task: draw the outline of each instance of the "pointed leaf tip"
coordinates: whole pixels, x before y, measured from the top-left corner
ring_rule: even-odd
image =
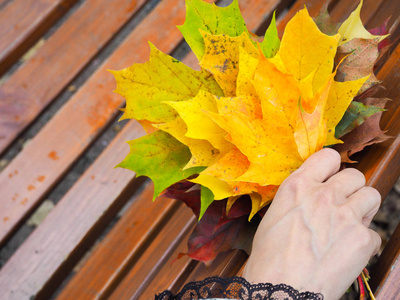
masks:
[[[280,40],[278,36],[278,31],[277,31],[275,15],[276,11],[274,11],[273,14],[271,22],[268,28],[265,33],[264,40],[259,44],[263,53],[265,57],[270,58],[274,56],[276,56],[275,55],[279,49],[280,44]]]
[[[198,221],[200,221],[207,209],[211,204],[214,200],[214,195],[211,190],[204,186],[201,186],[201,200],[200,211]]]

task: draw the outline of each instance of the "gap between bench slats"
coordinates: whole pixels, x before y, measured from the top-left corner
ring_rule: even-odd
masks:
[[[177,210],[180,205],[177,201],[161,197],[152,202],[153,192],[153,185],[149,183],[142,192],[104,239],[94,251],[85,265],[85,270],[79,271],[62,291],[56,299],[89,299],[106,297],[110,292],[126,273],[128,268],[132,266],[138,259],[142,253],[146,251],[152,239],[153,239],[162,232],[162,227],[171,226],[165,224],[172,219]]]
[[[14,63],[20,58],[23,53],[27,50],[38,40],[40,36],[50,28],[55,22],[59,18],[68,11],[68,10],[77,0],[15,0],[7,4],[0,12],[0,76]]]
[[[384,199],[393,186],[400,174],[399,161],[399,149],[397,140],[400,133],[400,112],[399,105],[400,99],[399,94],[400,90],[399,88],[400,82],[399,78],[400,68],[399,57],[400,59],[400,43],[389,58],[378,74],[378,78],[382,80],[387,92],[387,96],[392,99],[389,111],[383,113],[388,115],[381,124],[385,130],[388,130],[387,134],[395,138],[369,148],[365,153],[362,160],[358,166],[359,169],[364,172],[369,183],[380,191]]]
[[[135,62],[143,62],[149,58],[148,38],[164,52],[170,52],[181,40],[181,34],[174,24],[182,24],[184,17],[184,2],[167,0],[160,3],[132,32],[126,40],[85,84],[43,128],[0,174],[0,190],[2,190],[2,196],[0,204],[0,220],[3,224],[0,228],[0,245],[23,219],[39,202],[43,197],[102,131],[107,124],[116,116],[118,109],[123,102],[122,97],[111,92],[116,85],[113,76],[106,69],[121,69]],[[159,30],[161,25],[164,30]]]
[[[386,63],[380,71],[378,75],[379,79],[383,80],[383,84],[387,87],[388,97],[393,99],[389,111],[385,113],[389,115],[383,120],[384,128],[388,130],[388,134],[395,137],[381,144],[371,147],[363,158],[358,168],[366,173],[368,179],[368,183],[378,189],[384,197],[386,196],[400,174],[400,114],[399,79],[400,65],[399,61],[400,53],[400,45],[398,45]],[[400,269],[399,264],[395,264],[400,260],[400,225],[398,225],[375,266],[371,272],[371,288],[376,289],[377,299],[391,299],[395,295],[400,277]]]
[[[177,253],[186,253],[188,248],[187,243],[189,235],[183,239],[180,244],[176,250],[159,270],[145,290],[139,295],[143,299],[150,299],[154,298],[154,295],[168,289],[175,293],[179,292],[179,289],[175,289],[175,287],[179,287],[183,285],[186,280],[200,262],[193,260],[189,256],[184,256],[178,259],[177,258]],[[117,291],[122,289],[122,285],[119,285]],[[125,281],[125,285],[129,286],[129,282]]]
[[[135,1],[113,0],[111,5],[110,0],[87,0],[70,16],[32,57],[0,86],[0,96],[2,100],[0,104],[0,153],[6,149],[13,141],[39,114],[66,86],[114,35],[141,7],[147,1],[143,0]]]
[[[371,288],[375,291],[376,298],[377,300],[396,299],[400,294],[400,245],[400,224],[399,224],[390,239],[383,252],[379,258],[375,268],[371,272],[372,276],[370,284],[371,284]]]
[[[42,291],[44,298],[57,287],[59,282],[64,279],[67,274],[88,247],[92,244],[99,234],[136,189],[134,173],[121,168],[113,169],[116,164],[126,156],[126,148],[122,147],[119,141],[114,141],[108,146],[109,151],[102,153],[96,161],[84,174],[81,178],[58,203],[52,211],[13,255],[0,271],[0,289],[4,298],[9,299],[26,299]],[[121,137],[128,140],[135,139],[142,134],[141,126],[136,124],[129,129],[121,131]]]
[[[146,287],[151,283],[151,279],[155,276],[160,268],[167,263],[168,259],[172,256],[175,256],[176,250],[182,240],[187,240],[191,231],[193,230],[196,220],[195,216],[189,208],[182,204],[171,219],[158,234],[151,245],[148,247],[139,260],[126,275],[123,279],[119,287],[110,295],[105,299],[115,300],[132,298],[137,299]]]

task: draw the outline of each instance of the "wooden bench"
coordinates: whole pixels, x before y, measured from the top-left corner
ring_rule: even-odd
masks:
[[[112,169],[129,151],[126,142],[144,134],[137,122],[124,122],[122,130],[115,133],[115,122],[125,101],[111,91],[115,88],[114,78],[106,69],[121,69],[137,62],[145,62],[149,55],[148,39],[164,52],[176,55],[189,65],[196,68],[196,58],[182,45],[182,37],[175,25],[184,23],[185,1],[167,0],[79,0],[0,0],[0,91],[0,158],[7,164],[0,174],[0,246],[3,251],[13,246],[26,229],[25,222],[44,200],[59,195],[55,206],[43,221],[24,240],[0,270],[0,299],[152,299],[155,293],[167,289],[177,292],[186,282],[213,275],[232,276],[239,272],[247,258],[242,250],[221,254],[209,267],[185,257],[175,261],[177,253],[186,251],[186,241],[196,221],[189,209],[174,200],[161,198],[152,203],[152,184],[125,169]],[[386,196],[400,174],[400,45],[395,43],[376,75],[387,89],[387,96],[394,100],[389,103],[381,124],[394,138],[364,150],[357,167],[365,173],[369,183]],[[306,4],[312,16],[324,4],[319,0],[238,0],[249,29],[260,34],[264,32],[273,11],[277,10],[280,35],[291,17]],[[400,224],[372,272],[372,285],[379,299],[400,299]],[[377,27],[392,14],[393,35],[400,35],[398,0],[365,0],[361,16],[368,28]],[[331,4],[331,14],[337,20],[342,20],[359,4],[352,0],[334,0]],[[20,139],[29,141],[21,148]],[[22,57],[35,44],[29,55]]]

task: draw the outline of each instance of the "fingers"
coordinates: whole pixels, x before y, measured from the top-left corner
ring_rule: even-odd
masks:
[[[361,172],[356,169],[352,168],[348,168],[343,170],[329,178],[326,182],[326,184],[333,185],[333,188],[339,193],[340,193],[346,197],[348,197],[360,189],[364,186],[366,182],[365,177]]]
[[[370,235],[371,239],[371,244],[370,242],[371,248],[371,257],[375,255],[379,252],[382,241],[382,240],[379,234],[376,232],[370,229],[368,229],[368,231]]]
[[[299,169],[299,171],[304,172],[304,175],[318,182],[323,182],[336,173],[337,173],[340,167],[341,158],[338,152],[332,149],[328,148],[324,148],[310,156],[302,165]]]
[[[377,212],[380,206],[381,202],[381,197],[378,191],[371,187],[365,186],[349,197],[349,202],[345,205],[349,205],[358,218],[364,225],[368,227],[371,223],[372,219]]]

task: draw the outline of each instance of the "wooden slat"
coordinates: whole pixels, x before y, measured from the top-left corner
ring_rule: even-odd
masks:
[[[375,292],[376,298],[377,300],[396,299],[400,294],[400,233],[400,224],[399,224],[390,239],[379,259],[375,267],[371,273],[372,274],[371,281],[371,287]]]
[[[388,130],[387,134],[396,137],[395,139],[390,139],[384,143],[375,145],[366,149],[358,168],[365,173],[368,183],[378,189],[384,199],[393,186],[400,174],[400,150],[398,144],[400,129],[400,114],[399,103],[400,99],[399,94],[400,90],[399,85],[400,84],[398,75],[400,71],[400,65],[399,61],[400,55],[400,45],[398,45],[378,74],[378,79],[382,80],[387,92],[387,96],[393,100],[388,111],[383,113],[392,117],[385,119],[384,129]]]
[[[8,1],[9,3],[9,0],[0,0],[0,7],[4,6],[4,4],[5,6]]]
[[[243,250],[234,250],[219,254],[216,259],[212,262],[210,266],[207,266],[203,264],[199,264],[190,275],[186,280],[185,284],[192,281],[197,281],[205,279],[207,277],[215,276],[219,276],[224,278],[228,277],[235,276],[242,266],[247,260],[248,256]]]
[[[181,34],[175,25],[183,23],[184,15],[184,2],[169,0],[165,0],[158,5],[135,29],[125,41],[74,96],[43,128],[5,169],[0,174],[0,188],[2,195],[0,202],[0,218],[3,222],[0,228],[0,245],[5,240],[27,213],[36,206],[46,193],[82,153],[118,112],[117,108],[123,103],[123,98],[111,92],[115,86],[115,79],[106,69],[121,69],[136,62],[144,62],[149,56],[148,38],[164,52],[170,52],[181,40]],[[162,26],[163,30],[158,29]]]
[[[289,20],[293,18],[297,12],[306,6],[309,13],[312,16],[316,15],[323,5],[325,1],[315,0],[299,0],[295,2],[291,8],[286,14],[279,22],[277,25],[278,33],[281,38],[282,36],[287,23],[289,22]]]
[[[98,234],[106,225],[133,192],[134,187],[134,173],[121,168],[113,169],[115,165],[125,157],[128,149],[118,141],[113,141],[109,146],[107,151],[103,152],[96,161],[84,174],[80,179],[58,203],[48,216],[13,255],[0,271],[0,288],[2,295],[5,299],[27,299],[32,295],[40,294],[37,299],[43,299],[55,288],[57,283],[65,277],[74,264],[81,256],[83,251],[91,244]],[[141,127],[138,123],[132,123],[132,126],[124,128],[121,132],[121,138],[132,140],[143,134]]]
[[[125,213],[92,254],[89,259],[63,290],[57,299],[93,299],[101,297],[106,297],[113,289],[127,272],[127,271],[139,258],[141,254],[154,237],[156,235],[160,234],[161,226],[166,227],[167,220],[173,216],[173,212],[177,210],[181,203],[167,198],[158,198],[154,203],[152,202],[153,192],[153,185],[149,184],[130,208]]]
[[[311,16],[315,16],[324,5],[325,1],[313,0],[299,0],[294,3],[291,9],[284,17],[278,26],[278,31],[280,36],[282,36],[285,27],[288,21],[301,9],[306,6]],[[330,12],[331,16],[334,20],[338,22],[342,22],[357,6],[359,2],[350,0],[346,1],[334,0],[330,0],[332,8]],[[361,13],[361,17],[365,25],[375,13],[377,8],[385,1],[383,0],[375,1],[377,0],[365,0],[363,6]],[[389,16],[391,14],[385,13]]]
[[[74,4],[78,0],[14,0],[4,7],[0,12],[0,76],[30,47],[35,43],[42,34],[48,30],[50,26],[54,24],[57,19],[67,12],[70,6]]]
[[[110,14],[110,0],[86,0],[62,25],[28,61],[0,86],[0,134],[0,153],[8,147],[22,130],[26,128],[39,114],[66,86],[94,56],[113,36],[127,20],[135,14],[145,2],[145,0],[132,1],[120,0],[112,0],[113,10]]]
[[[400,45],[398,45],[386,63],[379,72],[378,79],[383,80],[383,84],[387,89],[388,96],[394,100],[389,105],[390,109],[386,112],[382,122],[388,134],[395,137],[384,143],[370,147],[365,154],[358,168],[364,172],[368,180],[368,184],[378,189],[384,198],[387,195],[400,174],[400,109],[399,105],[400,99],[399,95],[400,89],[400,84],[398,75],[400,71],[400,65],[399,61],[400,53]],[[398,285],[400,277],[400,264],[398,263],[400,259],[400,226],[399,224],[371,273],[371,286],[377,295],[377,299],[395,299],[398,294]]]
[[[137,299],[148,286],[161,268],[168,260],[170,256],[174,255],[175,251],[183,239],[187,239],[196,222],[195,217],[191,210],[182,204],[171,219],[158,234],[153,242],[146,250],[138,261],[124,278],[121,283],[108,298],[117,300],[124,299]]]
[[[143,299],[150,299],[154,298],[154,295],[162,292],[165,290],[169,290],[176,294],[180,289],[186,281],[187,277],[192,273],[194,269],[200,262],[193,260],[189,256],[184,256],[178,259],[176,259],[178,253],[187,253],[187,242],[189,235],[187,237],[183,238],[180,244],[175,251],[165,263],[147,287],[140,296]]]

